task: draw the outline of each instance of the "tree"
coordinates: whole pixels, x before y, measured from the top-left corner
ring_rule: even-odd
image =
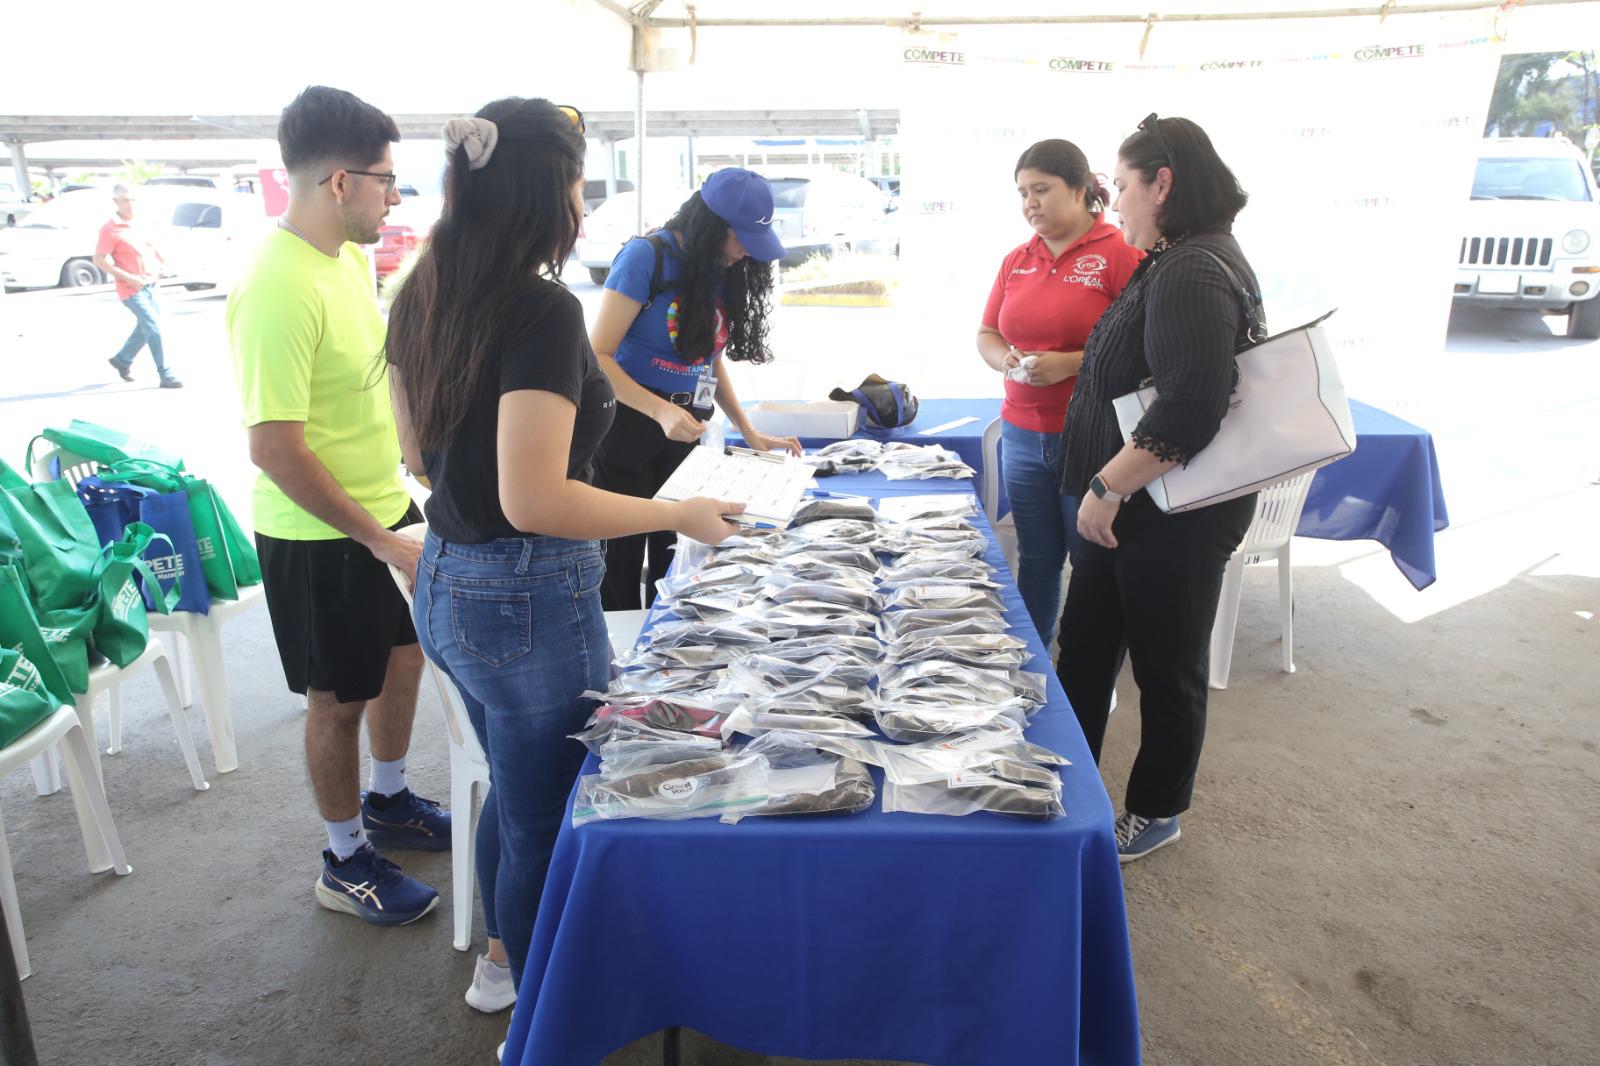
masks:
[[[1511,54],[1502,58],[1486,120],[1485,135],[1530,136],[1556,132],[1581,145],[1586,129],[1596,121],[1596,102],[1600,95],[1595,61],[1592,51]]]

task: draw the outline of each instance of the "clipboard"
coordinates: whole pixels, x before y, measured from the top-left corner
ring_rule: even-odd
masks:
[[[745,448],[700,446],[693,449],[653,498],[668,501],[680,501],[695,497],[708,497],[746,503],[746,511],[729,517],[730,521],[749,526],[783,528],[790,522],[814,473],[813,468],[790,455],[760,452]]]

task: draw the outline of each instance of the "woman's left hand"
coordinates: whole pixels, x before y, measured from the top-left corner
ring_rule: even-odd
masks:
[[[1078,374],[1081,364],[1081,352],[1041,351],[1026,353],[1035,357],[1035,361],[1030,371],[1029,383],[1036,386],[1054,385]]]
[[[1100,546],[1113,549],[1117,547],[1117,542],[1111,528],[1120,509],[1120,503],[1103,499],[1090,492],[1080,502],[1078,512],[1078,532],[1087,540]]]
[[[764,452],[783,450],[794,456],[799,457],[803,455],[803,448],[797,438],[771,436],[752,429],[742,433],[746,443],[752,450]]]

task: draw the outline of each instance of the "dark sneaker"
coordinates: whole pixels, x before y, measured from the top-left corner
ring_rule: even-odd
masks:
[[[108,359],[108,364],[115,369],[124,382],[132,382],[134,379],[129,367],[118,361],[114,356]]]
[[[180,389],[184,387],[183,383],[174,376],[170,375],[164,377],[160,380],[159,387],[163,389]]]
[[[376,845],[430,851],[443,851],[451,849],[451,814],[441,809],[438,803],[417,796],[408,788],[397,794],[386,797],[365,791],[361,794],[363,826],[369,839]]]
[[[1161,847],[1177,841],[1181,836],[1178,817],[1149,819],[1125,812],[1117,820],[1115,831],[1120,863],[1125,864],[1146,856]]]
[[[435,890],[403,874],[397,866],[380,855],[368,843],[341,864],[330,850],[323,851],[324,869],[313,890],[318,904],[326,909],[350,914],[376,925],[404,925],[421,918],[436,907],[439,897]]]

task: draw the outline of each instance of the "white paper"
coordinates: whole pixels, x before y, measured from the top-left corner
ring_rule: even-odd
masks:
[[[933,436],[980,420],[977,416],[967,416],[943,424],[919,431],[920,435],[927,436]]]
[[[655,499],[679,501],[695,497],[706,497],[744,503],[747,509],[733,520],[746,524],[787,525],[799,504],[813,473],[812,468],[792,457],[775,453],[755,453],[741,450],[728,453],[712,448],[694,448],[656,494]]]

